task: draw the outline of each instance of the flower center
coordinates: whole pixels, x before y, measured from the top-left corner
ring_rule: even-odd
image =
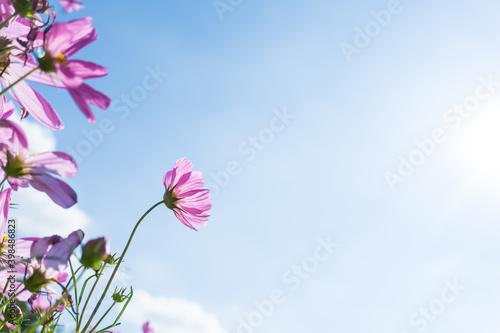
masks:
[[[28,174],[28,172],[26,172],[26,166],[23,162],[22,158],[20,155],[14,156],[9,152],[7,154],[7,163],[3,168],[8,177],[12,177],[17,178],[22,176]]]
[[[164,195],[164,202],[166,206],[170,209],[179,208],[176,206],[176,202],[180,199],[176,197],[175,196],[173,189],[169,190],[167,190]]]
[[[53,60],[56,62],[64,66],[67,66],[68,62],[66,58],[63,53],[61,53]]]

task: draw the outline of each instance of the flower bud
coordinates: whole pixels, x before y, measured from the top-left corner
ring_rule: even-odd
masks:
[[[107,247],[108,240],[105,236],[100,238],[94,239],[89,241],[83,246],[82,257],[80,261],[83,266],[87,268],[90,268],[94,270],[99,270],[103,261],[107,259],[109,255],[108,255],[106,247]]]
[[[117,291],[115,288],[115,291],[112,296],[112,298],[115,302],[120,303],[124,302],[129,296],[128,295],[124,295],[124,293],[126,289],[124,288],[121,289]]]
[[[117,259],[116,260],[115,255],[110,255],[110,253],[104,261],[105,263],[109,265],[113,265],[115,264]]]

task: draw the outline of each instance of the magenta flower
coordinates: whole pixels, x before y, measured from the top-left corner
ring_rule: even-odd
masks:
[[[163,179],[166,191],[164,195],[164,202],[167,207],[172,209],[177,218],[184,224],[195,231],[197,229],[193,226],[202,227],[207,224],[209,215],[205,213],[211,209],[210,193],[208,189],[203,189],[204,184],[203,181],[202,173],[198,171],[193,171],[193,167],[192,163],[184,158],[176,161],[174,169],[167,172]]]
[[[104,110],[109,106],[110,100],[107,96],[95,90],[83,82],[87,79],[101,77],[107,75],[107,69],[94,63],[78,60],[73,60],[67,59],[98,38],[95,30],[91,24],[91,18],[87,17],[66,23],[55,23],[45,37],[44,49],[45,55],[39,59],[40,67],[45,74],[36,73],[28,78],[33,81],[67,89],[80,109],[85,115],[89,121],[94,122],[95,118],[90,108],[89,104],[93,104]]]
[[[147,323],[144,323],[142,329],[143,327],[143,333],[154,333],[153,329],[149,327],[149,322],[145,322]]]
[[[38,154],[30,154],[28,150],[24,147],[18,145],[17,149],[13,150],[7,148],[0,151],[0,162],[2,167],[0,171],[1,180],[5,177],[15,192],[20,187],[24,188],[30,185],[39,191],[44,192],[57,204],[64,208],[68,208],[74,205],[77,201],[77,196],[75,192],[71,187],[61,180],[54,177],[53,175],[58,175],[64,178],[72,177],[77,174],[77,168],[76,163],[70,155],[60,152],[49,152]]]
[[[28,269],[28,277],[24,280],[26,289],[33,293],[37,293],[43,288],[58,298],[59,294],[48,286],[52,283],[58,282],[61,283],[66,279],[67,274],[63,272],[66,268],[69,260],[75,248],[81,244],[84,234],[82,230],[73,231],[66,239],[56,235],[42,238],[34,242],[31,247],[31,260]]]
[[[33,57],[29,54],[26,55],[28,59],[24,59],[24,53],[21,46],[18,41],[27,39],[30,29],[30,25],[28,20],[19,17],[0,30],[0,44],[1,48],[5,48],[1,54],[1,62],[9,64],[6,68],[0,66],[2,73],[0,77],[0,82],[4,88],[9,87],[30,71],[38,66]],[[8,92],[22,106],[24,117],[30,114],[37,120],[44,125],[56,130],[62,129],[63,125],[61,120],[50,104],[35,90],[25,81],[20,81]],[[44,40],[36,36],[32,46],[37,47],[42,46]],[[41,74],[33,73],[34,77]]]
[[[73,10],[77,11],[83,8],[84,8],[84,6],[80,1],[74,0],[59,0],[59,2],[63,7],[66,12],[72,12]]]

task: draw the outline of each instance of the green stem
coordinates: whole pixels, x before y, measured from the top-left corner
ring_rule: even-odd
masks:
[[[96,314],[107,292],[110,287],[114,277],[118,270],[129,247],[131,243],[136,231],[143,220],[153,209],[165,202],[162,200],[154,205],[146,211],[136,224],[131,234],[124,250],[118,261],[118,262],[102,294],[87,323],[83,329],[84,333],[90,325],[92,320]],[[75,333],[79,333],[78,329]]]
[[[77,314],[77,318],[80,317],[80,321],[79,319],[77,322],[76,332],[78,332],[82,323],[84,314],[89,303],[89,301],[101,277],[105,267],[106,267],[106,264],[103,265],[103,266],[97,274],[96,280],[95,281],[90,291],[89,295],[88,295],[82,311],[81,314]]]
[[[96,324],[93,329],[92,329],[90,333],[96,332],[95,331],[98,327],[100,324],[112,309],[116,303],[115,301],[108,309]]]
[[[40,68],[37,66],[20,78],[13,83],[9,86],[4,89],[4,90],[0,92],[0,96],[1,96],[6,92],[22,81],[26,79],[26,78]]]
[[[78,296],[77,283],[75,274],[76,274],[73,268],[73,264],[72,266],[71,260],[69,260],[69,264],[72,275],[72,279],[74,283],[73,282],[75,296],[75,300],[78,300]],[[76,304],[76,310],[78,314],[78,304]],[[66,288],[68,287],[67,285]],[[70,280],[71,282],[71,279]]]
[[[0,29],[1,29],[8,25],[17,15],[17,13],[14,13],[14,14],[10,16],[7,20],[0,24]]]

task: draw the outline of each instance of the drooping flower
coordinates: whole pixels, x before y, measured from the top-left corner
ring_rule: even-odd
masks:
[[[63,7],[66,12],[72,12],[73,10],[77,11],[83,8],[84,8],[84,6],[80,1],[76,0],[59,0],[59,2]]]
[[[27,79],[33,81],[67,89],[80,109],[90,122],[94,122],[95,118],[91,110],[89,105],[93,104],[104,110],[108,108],[110,101],[108,97],[92,88],[83,81],[87,79],[101,77],[107,75],[107,69],[94,63],[78,60],[68,59],[84,47],[97,39],[97,34],[91,23],[91,18],[88,17],[66,23],[54,23],[45,37],[44,49],[45,53],[43,57],[39,58],[40,67],[44,73],[35,73]]]
[[[65,280],[68,274],[63,272],[68,265],[70,257],[77,246],[81,244],[84,234],[82,230],[73,231],[66,239],[56,235],[39,239],[32,244],[31,251],[31,256],[30,263],[28,267],[28,276],[24,282],[27,290],[33,293],[37,293],[42,289],[46,290],[57,298],[60,294],[51,289],[49,285],[56,282],[61,282]]]
[[[72,177],[77,174],[77,168],[76,163],[70,155],[60,152],[49,152],[37,154],[30,154],[28,150],[23,147],[18,146],[16,150],[6,149],[0,150],[0,160],[1,164],[0,177],[2,180],[6,177],[13,190],[17,191],[19,187],[27,187],[30,185],[39,191],[44,192],[57,204],[64,208],[68,208],[74,205],[77,201],[77,196],[75,192],[71,187],[61,180],[52,175],[58,175],[64,178]]]
[[[206,214],[211,208],[210,194],[208,189],[203,189],[204,186],[202,173],[198,171],[193,171],[193,164],[184,158],[175,161],[174,169],[166,173],[163,180],[166,191],[164,195],[164,202],[167,207],[172,209],[177,218],[184,224],[195,231],[196,227],[202,227],[206,225],[210,216]]]

